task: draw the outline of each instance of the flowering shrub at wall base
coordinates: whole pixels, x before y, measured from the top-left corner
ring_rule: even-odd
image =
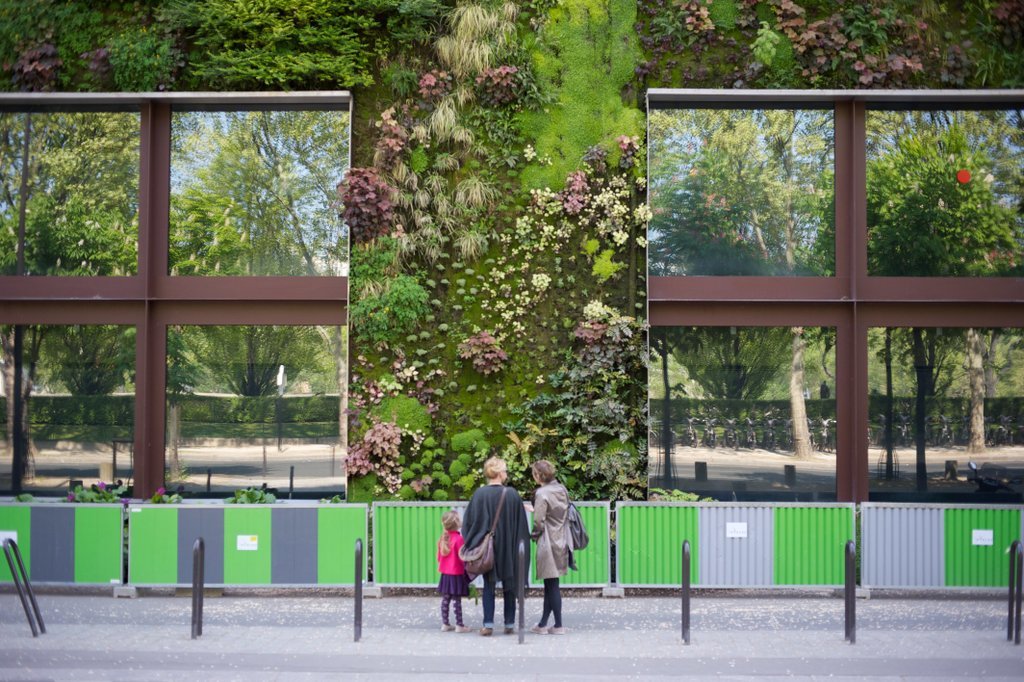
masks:
[[[65,501],[73,503],[111,503],[122,502],[122,496],[128,491],[125,485],[108,484],[101,481],[86,488],[80,485],[75,487],[73,491],[68,493]]]
[[[253,487],[236,490],[232,496],[225,499],[225,504],[271,504],[276,503],[276,495],[267,491],[265,486],[260,488]]]

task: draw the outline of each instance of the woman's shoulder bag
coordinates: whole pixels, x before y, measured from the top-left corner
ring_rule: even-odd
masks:
[[[504,486],[499,499],[498,506],[489,531],[484,537],[478,546],[470,550],[464,545],[459,551],[459,556],[464,563],[466,571],[472,579],[478,576],[489,572],[494,567],[494,534],[502,512],[503,504],[508,488]]]

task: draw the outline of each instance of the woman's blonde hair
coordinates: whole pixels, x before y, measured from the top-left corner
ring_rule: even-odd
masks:
[[[550,482],[555,479],[556,470],[554,465],[549,460],[539,460],[531,466],[534,475],[541,483],[545,484]]]
[[[489,480],[497,479],[502,473],[507,473],[507,465],[504,460],[496,456],[492,456],[485,461],[483,471],[484,477]]]
[[[439,550],[442,556],[446,556],[450,554],[451,550],[451,545],[449,531],[458,530],[461,526],[461,519],[457,511],[453,510],[449,510],[443,514],[441,520],[444,531],[441,536],[438,543]]]

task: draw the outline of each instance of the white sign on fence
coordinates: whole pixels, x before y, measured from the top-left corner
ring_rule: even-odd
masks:
[[[0,547],[2,547],[4,540],[10,539],[17,544],[18,540],[17,531],[15,530],[0,530]]]
[[[742,539],[748,537],[748,524],[745,522],[726,522],[726,538],[738,538]]]
[[[993,529],[974,529],[972,532],[972,545],[977,546],[993,546]]]
[[[236,539],[236,549],[239,551],[258,551],[258,535],[238,535]]]

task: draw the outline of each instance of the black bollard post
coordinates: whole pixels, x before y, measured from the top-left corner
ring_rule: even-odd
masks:
[[[855,591],[856,587],[856,550],[854,541],[850,540],[845,544],[845,588],[844,592],[845,602],[845,632],[844,639],[855,645],[856,639]]]
[[[1017,557],[1021,544],[1021,540],[1014,540],[1011,544],[1008,551],[1009,555],[1008,602],[1007,641],[1012,641],[1014,633],[1014,618],[1016,594],[1016,575]]]
[[[211,484],[212,472],[212,468],[208,468],[207,471],[206,492],[208,493],[211,492]]]
[[[691,570],[691,550],[689,540],[685,540],[682,544],[681,591],[681,621],[682,639],[686,645],[690,645],[690,592]]]
[[[204,598],[205,546],[204,540],[201,536],[195,540],[193,548],[192,604],[191,638],[196,639],[202,635],[203,602]]]
[[[355,562],[354,585],[354,642],[359,642],[361,637],[362,623],[363,575],[363,544],[362,539],[358,538],[355,541]]]
[[[1017,612],[1014,617],[1014,644],[1021,644],[1021,601],[1024,600],[1024,545],[1018,544],[1017,547]]]
[[[525,585],[527,578],[527,571],[525,545],[524,541],[520,540],[517,549],[516,578],[516,585],[518,608],[518,643],[523,645],[525,633]]]
[[[295,465],[290,466],[289,485],[289,499],[292,499],[294,484],[294,475]]]

